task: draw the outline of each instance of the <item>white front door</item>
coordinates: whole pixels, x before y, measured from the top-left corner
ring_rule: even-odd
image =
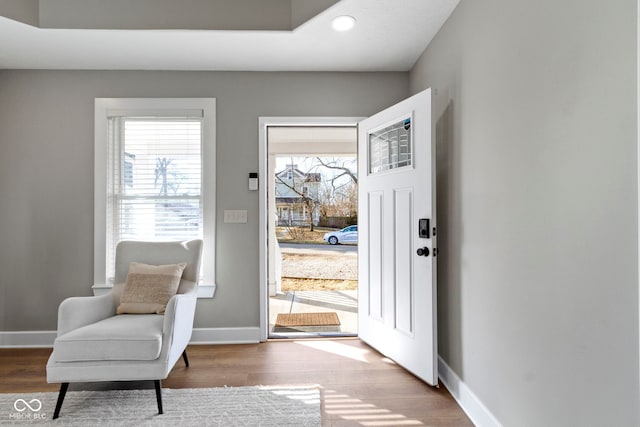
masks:
[[[431,90],[426,90],[379,113],[360,122],[358,134],[359,198],[359,333],[361,339],[429,384],[436,385],[438,380],[437,367],[435,246],[435,190],[432,143]]]

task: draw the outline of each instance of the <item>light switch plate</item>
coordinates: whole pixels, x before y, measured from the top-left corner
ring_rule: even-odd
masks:
[[[247,210],[224,210],[224,223],[247,223]]]

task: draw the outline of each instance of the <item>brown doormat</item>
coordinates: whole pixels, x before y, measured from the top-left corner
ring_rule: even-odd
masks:
[[[340,325],[339,318],[335,312],[324,312],[320,313],[300,313],[278,314],[275,325],[277,327],[302,326],[325,326]]]

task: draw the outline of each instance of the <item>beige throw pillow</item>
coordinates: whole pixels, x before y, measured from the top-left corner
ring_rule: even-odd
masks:
[[[183,263],[167,265],[149,265],[135,262],[131,262],[129,269],[127,279],[121,299],[120,304],[117,309],[117,314],[147,314],[152,313],[163,314],[170,298],[176,294],[183,271],[187,264]]]

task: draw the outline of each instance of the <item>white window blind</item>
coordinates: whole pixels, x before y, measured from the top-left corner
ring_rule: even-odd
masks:
[[[142,117],[109,115],[108,120],[107,215],[106,222],[107,230],[107,277],[113,277],[115,246],[122,240],[173,241],[203,237],[202,162],[203,125],[201,112],[198,117]]]
[[[123,239],[159,241],[202,238],[204,243],[198,297],[211,298],[215,294],[216,197],[216,98],[95,98],[94,205],[94,293],[101,294],[113,286],[115,246]]]

